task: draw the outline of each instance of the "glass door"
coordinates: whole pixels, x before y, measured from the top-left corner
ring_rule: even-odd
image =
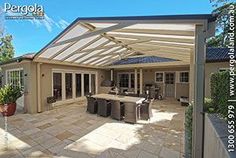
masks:
[[[90,83],[89,78],[89,74],[84,74],[84,94],[85,96],[89,94],[89,89]]]
[[[81,91],[81,74],[77,74],[75,75],[76,79],[76,97],[81,97],[82,96]]]
[[[53,95],[56,99],[58,101],[62,100],[62,73],[53,73]]]
[[[65,85],[66,99],[71,99],[72,97],[72,73],[65,73]]]

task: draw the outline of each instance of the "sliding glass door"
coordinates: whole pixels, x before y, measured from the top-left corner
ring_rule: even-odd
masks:
[[[81,74],[76,74],[75,78],[76,76],[76,97],[81,97],[82,96],[81,89]]]
[[[89,74],[84,74],[84,94],[85,96],[89,94],[90,90],[89,88],[90,84],[89,78]]]
[[[96,86],[95,88],[96,82],[96,78],[95,74],[91,74],[91,79],[90,77],[91,81],[91,93],[94,94],[96,93]]]
[[[58,101],[62,100],[62,73],[53,73],[53,95],[56,99]]]
[[[71,99],[72,97],[72,73],[65,73],[65,85],[66,99]]]
[[[55,96],[57,101],[62,101],[69,100],[88,95],[89,93],[96,94],[96,75],[95,73],[87,72],[69,72],[65,70],[60,70],[62,71],[56,70],[57,71],[53,72],[53,84],[52,82],[53,94],[51,95]]]

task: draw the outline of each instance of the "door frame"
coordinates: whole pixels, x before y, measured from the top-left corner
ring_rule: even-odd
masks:
[[[176,76],[177,72],[175,71],[165,71],[164,74],[164,87],[165,91],[164,89],[165,93],[165,98],[167,93],[166,90],[166,84],[167,86],[166,81],[166,74],[171,73],[175,74],[174,75],[174,80],[173,84],[174,88],[174,93],[173,97],[176,98]]]

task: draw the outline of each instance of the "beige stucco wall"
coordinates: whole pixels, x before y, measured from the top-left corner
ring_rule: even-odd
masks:
[[[12,69],[23,68],[24,72],[24,102],[25,112],[32,113],[33,113],[37,112],[37,108],[36,103],[37,105],[36,85],[36,81],[35,64],[34,62],[24,60],[24,61],[14,63],[1,66],[3,73],[3,83],[6,84],[6,71]]]
[[[210,90],[210,82],[211,74],[219,71],[220,68],[228,68],[229,66],[227,62],[220,62],[216,63],[206,63],[205,68],[205,96],[207,97],[211,97]]]
[[[100,70],[96,69],[86,68],[71,66],[60,65],[50,64],[41,64],[40,68],[41,70],[40,76],[41,82],[41,101],[42,111],[45,111],[47,106],[47,97],[52,96],[52,71],[56,69],[59,70],[65,70],[69,72],[70,71],[92,71],[97,73],[99,75],[97,76],[98,82],[98,92],[99,94],[102,90],[100,86],[101,82],[108,77],[108,71]],[[62,101],[61,103],[73,102],[78,100],[78,98],[74,99],[74,100],[72,99],[64,102]],[[58,103],[60,103],[59,101]]]

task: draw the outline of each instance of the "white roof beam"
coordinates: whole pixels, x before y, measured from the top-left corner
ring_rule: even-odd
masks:
[[[96,30],[82,35],[80,36],[79,36],[69,39],[59,42],[55,43],[50,46],[49,47],[49,48],[52,47],[59,45],[66,44],[64,43],[69,43],[71,42],[80,40],[86,38],[97,35],[106,33],[107,32],[119,29],[132,25],[132,23],[119,22],[117,25],[111,26],[100,30]]]

